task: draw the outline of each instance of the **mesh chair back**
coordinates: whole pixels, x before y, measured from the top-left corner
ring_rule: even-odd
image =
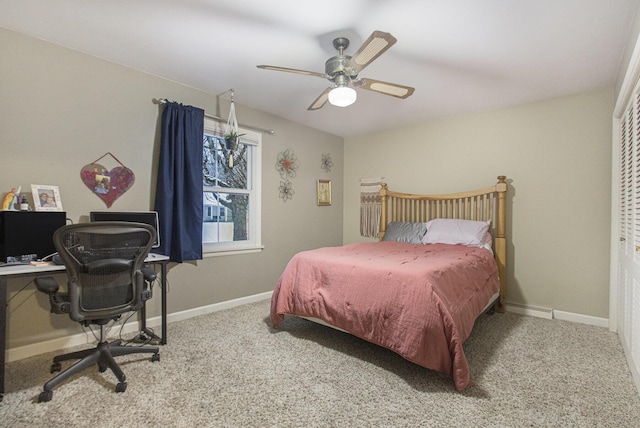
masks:
[[[143,302],[144,281],[141,269],[155,239],[155,231],[153,227],[142,223],[120,222],[97,222],[63,226],[53,234],[54,244],[66,267],[68,278],[68,287],[70,306],[70,318],[76,321],[93,321],[114,318],[125,312],[139,309]]]

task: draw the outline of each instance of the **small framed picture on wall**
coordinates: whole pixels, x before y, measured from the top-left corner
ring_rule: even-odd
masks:
[[[35,211],[63,211],[63,209],[58,186],[42,185],[35,185],[31,185],[34,202]]]
[[[331,180],[318,179],[317,184],[317,206],[326,206],[331,205]]]

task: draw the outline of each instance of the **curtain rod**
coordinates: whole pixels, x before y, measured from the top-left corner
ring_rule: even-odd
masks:
[[[275,131],[272,129],[268,130],[266,129],[248,125],[240,124],[239,122],[238,126],[263,133],[271,135],[275,135]],[[205,111],[205,117],[209,118],[216,121],[225,122],[226,119],[213,115],[207,114]],[[169,100],[161,98],[153,101],[160,104],[164,104]]]

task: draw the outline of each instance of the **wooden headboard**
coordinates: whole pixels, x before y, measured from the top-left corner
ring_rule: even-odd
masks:
[[[496,310],[503,313],[505,308],[506,286],[506,196],[507,189],[506,176],[499,176],[497,185],[481,189],[452,194],[430,195],[422,195],[402,193],[388,190],[387,185],[383,183],[380,191],[381,201],[381,212],[380,239],[384,235],[388,223],[395,221],[410,222],[426,222],[435,218],[465,219],[469,220],[490,221],[493,238],[494,252],[498,268],[500,283],[500,297]]]

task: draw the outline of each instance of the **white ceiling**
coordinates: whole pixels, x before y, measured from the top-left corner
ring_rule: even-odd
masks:
[[[0,0],[0,26],[163,77],[215,95],[234,87],[236,102],[341,136],[351,136],[431,119],[508,106],[612,86],[617,75],[638,0],[270,0]],[[344,109],[327,104],[320,110],[308,112],[307,108],[330,83],[318,77],[256,69],[256,65],[264,64],[323,72],[325,60],[337,53],[330,44],[335,35],[348,35],[352,44],[345,54],[352,54],[374,30],[390,32],[399,42],[361,72],[360,76],[416,87],[415,95],[403,100],[359,89],[357,103]]]

